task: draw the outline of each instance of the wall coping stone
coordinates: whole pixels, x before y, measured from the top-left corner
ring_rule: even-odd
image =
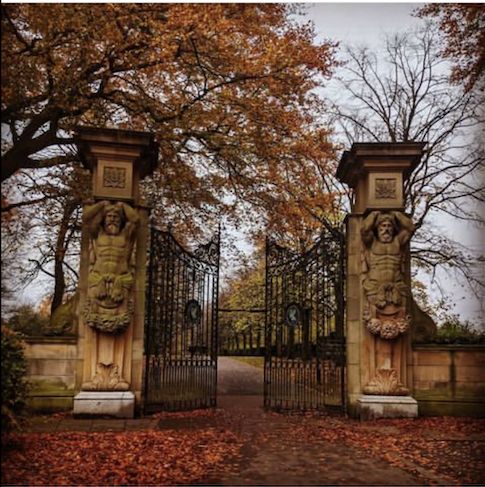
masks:
[[[430,343],[413,343],[412,345],[413,351],[470,351],[485,351],[485,344],[452,344]]]
[[[44,391],[36,390],[34,389],[28,393],[28,397],[30,398],[43,397],[72,397],[74,396],[76,391],[72,390],[64,390],[48,391]]]
[[[77,344],[78,337],[74,335],[66,336],[26,336],[24,339],[25,342],[31,344],[54,344],[58,343],[71,344]]]

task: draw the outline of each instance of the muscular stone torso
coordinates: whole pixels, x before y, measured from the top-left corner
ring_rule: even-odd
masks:
[[[400,245],[398,239],[394,238],[392,242],[388,243],[383,243],[377,240],[372,243],[369,255],[369,271],[368,278],[382,283],[389,282],[395,282],[402,279],[401,266],[401,254]]]
[[[96,259],[92,270],[101,274],[123,274],[129,272],[128,266],[129,256],[131,249],[129,245],[127,247],[127,241],[126,237],[123,233],[119,235],[114,236],[101,232],[95,243],[95,251]]]

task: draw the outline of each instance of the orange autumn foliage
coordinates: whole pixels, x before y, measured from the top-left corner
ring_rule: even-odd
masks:
[[[193,212],[208,218],[217,213],[236,214],[236,202],[245,201],[272,213],[287,200],[301,208],[310,203],[309,189],[318,194],[322,189],[322,181],[332,170],[333,149],[327,127],[322,124],[324,107],[314,91],[333,71],[335,45],[327,41],[316,43],[312,25],[292,22],[291,15],[298,7],[286,4],[10,4],[2,6],[2,120],[10,129],[2,164],[2,181],[22,168],[49,167],[78,159],[72,147],[73,130],[80,124],[153,131],[160,146],[160,169],[147,189],[148,199],[159,206],[155,217],[192,220]],[[279,219],[269,214],[269,220]]]
[[[444,38],[445,44],[442,54],[453,62],[452,80],[456,82],[463,82],[469,91],[483,76],[485,65],[485,8],[483,3],[431,3],[418,10],[418,15],[422,17],[431,17],[436,19],[440,31]]]

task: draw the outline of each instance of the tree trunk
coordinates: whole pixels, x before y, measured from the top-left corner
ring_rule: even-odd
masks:
[[[72,201],[67,204],[64,208],[56,243],[54,267],[54,277],[55,281],[53,298],[51,305],[51,316],[60,305],[61,306],[66,286],[64,270],[64,261],[67,245],[65,240],[69,229],[69,223],[72,215],[77,206],[77,203]]]

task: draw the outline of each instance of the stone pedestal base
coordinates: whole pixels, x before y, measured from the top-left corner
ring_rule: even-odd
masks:
[[[120,418],[134,418],[135,394],[130,391],[124,391],[120,392],[116,391],[92,391],[82,391],[74,397],[74,405],[73,414],[75,417],[88,416],[108,416]]]
[[[362,420],[369,420],[383,418],[413,418],[418,416],[418,404],[416,400],[410,396],[393,396],[371,395],[361,395],[357,402],[358,417]]]

